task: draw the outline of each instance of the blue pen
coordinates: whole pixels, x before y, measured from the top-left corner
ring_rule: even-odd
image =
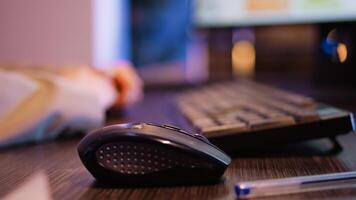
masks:
[[[313,191],[327,190],[347,188],[356,187],[356,172],[342,172],[340,173],[336,173],[320,175],[307,176],[276,179],[256,181],[246,182],[240,182],[235,185],[235,192],[238,199],[246,199],[250,198],[267,196],[287,194],[306,192]]]

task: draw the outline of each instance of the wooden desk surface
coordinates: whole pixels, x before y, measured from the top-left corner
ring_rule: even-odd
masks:
[[[282,147],[277,147],[262,151],[241,152],[236,155],[225,173],[226,181],[217,185],[203,186],[157,187],[151,188],[124,189],[116,188],[101,188],[95,185],[95,180],[86,170],[81,163],[76,151],[76,146],[81,138],[78,137],[40,144],[14,148],[0,152],[0,197],[19,186],[24,180],[37,171],[44,170],[48,177],[50,185],[50,193],[54,199],[174,199],[235,199],[233,188],[234,182],[251,180],[275,178],[356,170],[356,138],[354,134],[338,137],[345,150],[336,154],[328,153],[332,145],[327,139],[323,139],[310,142]],[[136,121],[167,123],[180,126],[189,130],[188,126],[176,109],[173,102],[174,91],[169,90],[165,91],[151,91],[147,93],[145,101],[136,107],[123,118],[109,121],[109,123]],[[356,189],[348,189],[335,191],[317,192],[267,198],[262,199],[327,199],[331,198],[342,199],[356,199]]]

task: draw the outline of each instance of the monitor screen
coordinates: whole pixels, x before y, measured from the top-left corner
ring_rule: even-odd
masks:
[[[356,0],[196,0],[194,19],[196,25],[200,27],[227,27],[250,26],[267,25],[290,24],[331,22],[350,21],[356,20]]]

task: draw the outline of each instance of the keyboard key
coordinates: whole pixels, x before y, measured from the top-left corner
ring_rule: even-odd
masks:
[[[253,130],[257,130],[270,128],[274,128],[291,125],[295,124],[295,122],[293,118],[289,116],[284,116],[286,117],[269,118],[256,120],[249,121],[249,125]]]
[[[201,129],[205,127],[217,126],[217,125],[214,121],[213,119],[207,117],[203,117],[203,118],[192,119],[193,126],[194,124],[197,128]]]
[[[243,123],[236,123],[232,124],[227,124],[211,126],[203,127],[200,129],[203,134],[207,137],[209,138],[214,137],[231,134],[233,133],[234,134],[246,131],[248,130],[248,127]]]

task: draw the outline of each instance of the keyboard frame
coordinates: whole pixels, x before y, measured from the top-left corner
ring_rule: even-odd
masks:
[[[334,142],[336,136],[349,133],[355,130],[355,122],[353,113],[347,112],[349,113],[341,117],[337,117],[311,122],[299,123],[292,125],[282,127],[252,131],[238,133],[212,137],[207,137],[209,141],[226,152],[235,152],[238,150],[245,149],[269,147],[275,145],[283,144],[322,138],[331,138]],[[336,108],[323,104],[315,104],[319,107],[316,109],[325,109],[325,107]]]
[[[279,127],[245,131],[212,136],[202,134],[212,143],[220,148],[224,151],[229,153],[233,153],[243,149],[253,149],[269,147],[283,144],[323,138],[330,138],[335,143],[337,143],[336,136],[349,133],[355,130],[355,121],[353,113],[328,105],[319,102],[315,102],[315,107],[320,117],[319,121],[301,122],[297,122],[296,124]],[[179,108],[178,109],[190,125],[194,126]],[[332,113],[322,112],[323,109],[329,109],[333,111]],[[335,144],[337,145],[341,148],[340,144]],[[179,107],[177,101],[176,105]],[[263,84],[268,87],[270,86]],[[287,92],[289,91],[281,90]],[[194,89],[200,88],[198,87]]]

